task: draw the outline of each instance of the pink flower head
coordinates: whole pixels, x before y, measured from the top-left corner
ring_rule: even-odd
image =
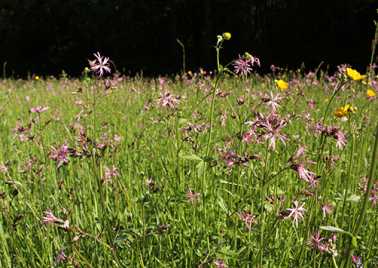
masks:
[[[320,123],[317,123],[314,128],[315,133],[320,134],[327,136],[333,137],[336,141],[336,146],[340,149],[341,149],[346,146],[347,140],[346,136],[338,127],[332,126],[326,126]]]
[[[60,223],[62,220],[61,219],[56,217],[52,212],[50,209],[49,209],[44,212],[44,217],[43,215],[42,222],[45,224],[49,224]]]
[[[69,153],[69,149],[67,145],[65,144],[63,144],[60,148],[56,149],[58,148],[52,147],[49,158],[57,162],[57,167],[59,168],[64,165],[68,163],[69,161],[68,157]]]
[[[256,139],[256,135],[254,129],[250,129],[250,130],[245,133],[244,133],[242,138],[243,142],[250,143],[255,137]]]
[[[159,77],[158,80],[160,89],[163,89],[165,84],[166,84],[166,78],[162,77]]]
[[[187,201],[193,204],[194,203],[195,203],[199,200],[200,196],[200,193],[195,192],[189,189],[186,194]]]
[[[53,224],[57,225],[62,228],[64,229],[68,229],[69,227],[69,222],[68,220],[64,220],[55,216],[50,209],[49,209],[44,212],[44,216],[42,218],[42,223],[47,225],[48,224]]]
[[[268,94],[262,96],[261,100],[269,107],[271,108],[271,112],[274,113],[276,112],[279,106],[279,104],[282,99],[282,97],[278,94],[274,95],[271,91],[269,95],[266,95]]]
[[[336,139],[336,146],[340,149],[341,149],[346,145],[347,141],[345,134],[339,129],[335,127],[334,127],[329,130],[331,135]]]
[[[63,248],[56,257],[55,260],[56,264],[59,264],[64,262],[67,261],[67,256],[65,254]]]
[[[223,260],[219,259],[218,259],[214,261],[214,264],[216,268],[227,268],[227,266]]]
[[[37,106],[30,109],[31,114],[32,113],[39,113],[37,114],[44,112],[48,110],[48,107]]]
[[[294,206],[295,207],[287,209],[289,213],[289,215],[285,218],[291,218],[294,222],[295,225],[298,225],[298,221],[304,218],[303,213],[304,215],[305,210],[304,207],[304,203],[301,205],[299,205],[298,201],[295,201],[293,202]]]
[[[239,75],[247,76],[252,70],[252,65],[250,61],[250,60],[244,58],[239,55],[239,58],[236,60],[235,60],[233,65],[235,73]]]
[[[101,77],[105,74],[103,73],[111,73],[111,69],[109,65],[109,58],[107,57],[102,57],[98,51],[97,53],[93,54],[95,56],[95,60],[89,60],[90,69],[98,76]]]
[[[225,162],[228,168],[232,168],[235,165],[243,165],[247,163],[251,158],[252,157],[247,156],[243,156],[239,155],[232,151],[226,151],[228,152],[223,153],[221,157]]]
[[[372,203],[372,206],[375,207],[377,205],[378,201],[378,188],[377,190],[374,186],[372,190],[371,188],[370,196],[369,197],[369,201],[373,202]]]
[[[272,113],[267,117],[262,119],[259,124],[260,127],[263,128],[264,133],[262,136],[264,140],[268,140],[269,142],[269,148],[273,150],[275,150],[276,144],[276,140],[280,140],[284,145],[286,140],[287,139],[285,135],[281,134],[281,130],[286,126],[287,122],[284,120],[278,117],[278,115],[274,113]]]
[[[8,168],[4,163],[0,163],[0,173],[3,173],[4,174],[8,172]]]
[[[260,62],[259,58],[255,57],[254,57],[248,53],[247,52],[244,56],[240,56],[240,54],[238,59],[234,61],[233,65],[235,73],[239,75],[246,76],[253,70],[252,67],[256,65],[259,66],[260,66]]]
[[[316,105],[316,102],[315,101],[311,99],[311,100],[308,101],[307,104],[310,109],[314,109]]]
[[[255,216],[251,213],[246,211],[242,211],[244,212],[239,213],[239,217],[241,221],[243,221],[247,229],[250,231],[252,227],[252,225],[256,223],[256,221]]]
[[[158,101],[160,106],[165,107],[172,108],[170,109],[175,109],[178,104],[180,100],[180,97],[174,96],[169,92],[165,92],[163,95],[162,93]]]
[[[323,241],[326,239],[322,237],[321,236],[319,231],[318,231],[312,235],[308,244],[313,248],[321,252],[325,252],[327,251],[327,247],[325,243]]]
[[[354,255],[350,258],[352,258],[352,262],[355,266],[357,268],[363,268],[363,265],[361,256],[358,256]]]
[[[332,214],[334,208],[332,204],[326,203],[324,204],[323,204],[321,208],[323,215],[324,218],[328,215]]]
[[[114,178],[119,177],[120,174],[119,173],[118,168],[113,165],[113,166],[109,168],[110,167],[105,167],[105,170],[103,178],[103,182],[105,183],[109,182]]]
[[[305,180],[303,181],[309,182],[315,179],[316,176],[315,173],[312,172],[306,169],[303,164],[294,164],[290,167],[295,171],[296,171],[300,179]]]
[[[297,161],[303,156],[304,156],[306,149],[304,146],[300,146],[291,157],[290,156],[289,162],[295,163]]]

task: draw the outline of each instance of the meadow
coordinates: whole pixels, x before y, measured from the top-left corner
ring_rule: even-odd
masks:
[[[378,267],[378,261],[378,196],[378,170],[377,166],[378,128],[377,83],[373,68],[365,77],[349,66],[343,66],[333,75],[317,70],[313,72],[289,71],[274,67],[272,73],[264,75],[252,73],[259,63],[248,53],[234,63],[235,76],[218,63],[218,72],[186,72],[175,77],[144,78],[113,75],[106,78],[100,71],[107,72],[105,59],[98,55],[103,62],[92,61],[80,79],[59,78],[34,76],[27,80],[4,79],[0,81],[0,207],[0,267]]]

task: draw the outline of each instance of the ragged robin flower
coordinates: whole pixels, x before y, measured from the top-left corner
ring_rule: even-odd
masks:
[[[353,80],[358,81],[363,79],[367,76],[365,75],[361,75],[357,70],[350,68],[346,68],[346,72],[348,77],[349,77]]]
[[[283,80],[279,79],[281,80],[275,80],[276,86],[282,91],[284,91],[288,89],[289,84]]]

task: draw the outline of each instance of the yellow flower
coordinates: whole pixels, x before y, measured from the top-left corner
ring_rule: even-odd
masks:
[[[275,80],[275,82],[278,88],[282,91],[287,90],[289,85],[288,84],[288,83],[283,80],[279,79],[281,80]]]
[[[352,79],[356,81],[364,79],[366,76],[367,75],[362,75],[357,71],[351,68],[347,68],[347,70],[346,71],[348,76]]]
[[[374,91],[372,88],[369,88],[366,92],[367,97],[372,98],[374,98],[376,95],[375,89]]]
[[[336,117],[341,118],[346,116],[347,114],[347,113],[344,109],[344,107],[341,107],[337,109],[336,110],[334,114]]]
[[[341,107],[337,108],[334,114],[335,116],[340,118],[345,117],[349,114],[351,113],[355,113],[357,110],[358,109],[350,104],[347,104]]]
[[[346,104],[344,107],[345,110],[349,113],[355,113],[357,110],[358,109],[350,104]]]
[[[231,33],[227,32],[224,32],[222,35],[223,39],[226,40],[230,40],[231,38]]]

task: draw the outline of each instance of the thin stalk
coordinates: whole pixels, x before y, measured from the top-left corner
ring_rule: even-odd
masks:
[[[375,168],[378,156],[378,124],[377,124],[375,136],[375,140],[374,145],[372,157],[368,179],[367,188],[364,197],[362,205],[356,225],[354,230],[354,234],[357,234],[361,226],[364,219],[366,213],[367,205],[371,191],[373,180]]]
[[[372,186],[373,182],[373,178],[376,164],[378,156],[378,124],[377,124],[375,136],[375,140],[373,150],[372,158],[368,179],[367,187],[365,192],[364,197],[358,218],[353,233],[356,236],[358,233],[364,220],[367,208],[367,205],[371,191]],[[346,259],[344,259],[343,263],[343,267],[347,267],[349,263],[350,259],[351,243],[351,239],[349,239],[349,243],[347,247],[346,254]]]
[[[347,82],[343,81],[336,86],[334,91],[327,105],[324,113],[322,119],[322,124],[324,125],[325,122],[327,117],[328,112],[333,101],[337,94],[340,90],[346,83]],[[322,137],[325,135],[323,133],[321,136],[319,149],[318,154],[318,160],[317,162],[319,166],[320,160],[321,160],[324,148],[324,143],[326,139],[326,137]]]
[[[347,197],[349,193],[349,186],[351,179],[352,164],[353,160],[354,150],[355,145],[354,138],[354,134],[352,134],[352,146],[350,154],[348,172],[347,176],[346,185],[344,191],[344,196],[342,209],[341,216],[341,221],[343,224],[344,220],[345,214],[345,209]]]
[[[183,67],[182,65],[183,69],[183,74],[187,73],[186,72],[186,55],[185,46],[182,41],[181,41],[178,39],[176,39],[177,43],[181,46],[182,50],[183,57],[182,61],[183,59]]]
[[[208,139],[206,149],[206,157],[209,156],[210,146],[212,138],[213,119],[214,115],[215,102],[216,90],[217,87],[220,79],[220,75],[218,75],[215,82],[214,86],[212,90],[212,96],[210,110],[210,122]]]
[[[374,22],[376,27],[374,38],[372,41],[372,51],[370,61],[370,63],[369,78],[372,79],[374,74],[374,68],[371,66],[373,66],[374,58],[376,50],[376,46],[378,42],[378,23],[376,22]],[[377,8],[377,12],[378,14],[378,10]]]

